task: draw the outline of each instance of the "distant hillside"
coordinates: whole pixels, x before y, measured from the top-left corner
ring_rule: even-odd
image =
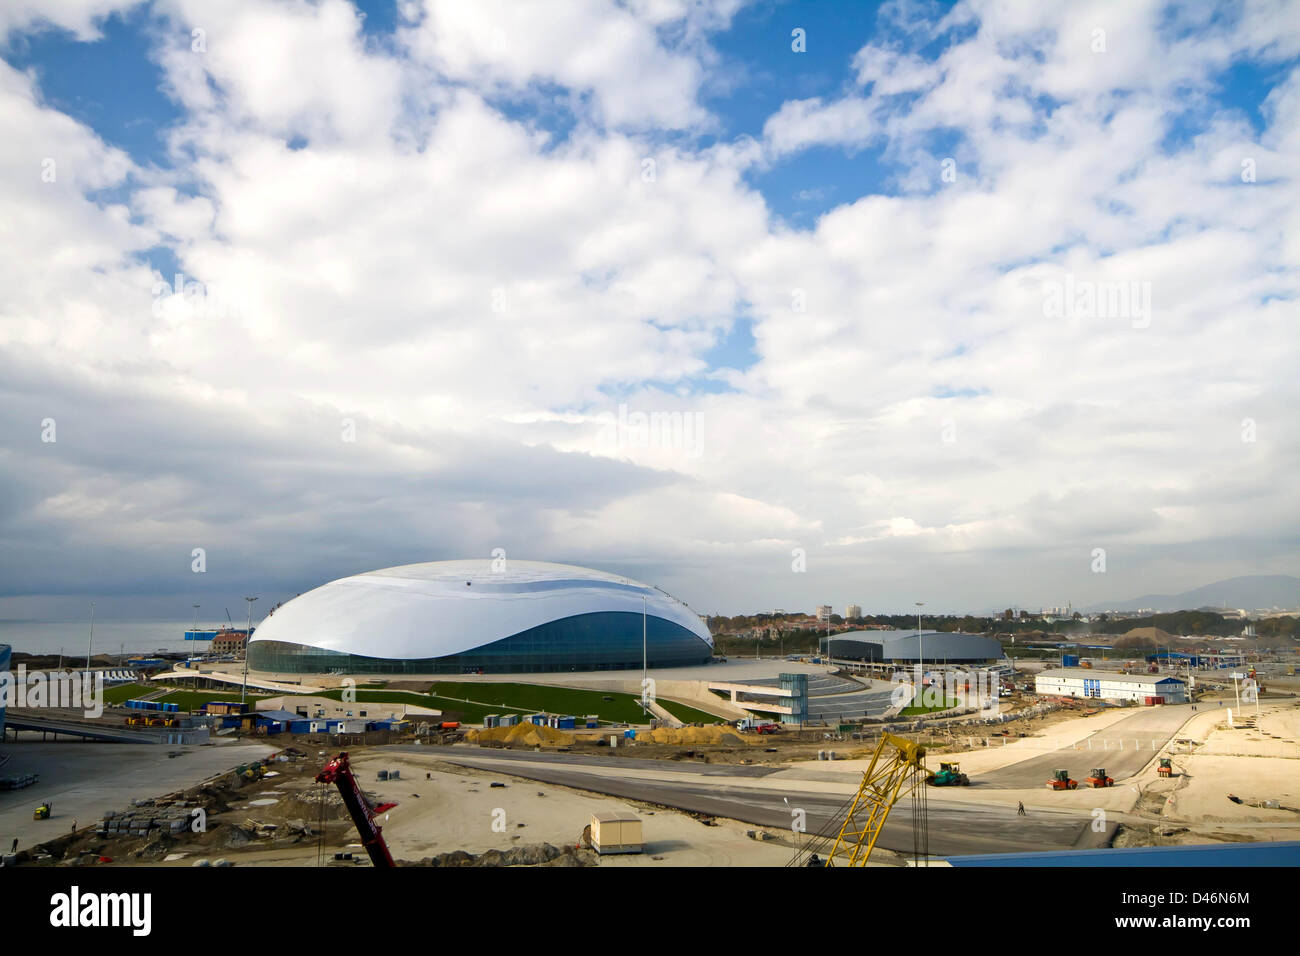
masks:
[[[1277,607],[1287,609],[1300,608],[1300,578],[1287,575],[1251,575],[1224,580],[1175,595],[1149,594],[1117,602],[1098,603],[1082,610],[1093,612],[1150,608],[1156,611],[1192,610],[1202,608],[1256,609]]]

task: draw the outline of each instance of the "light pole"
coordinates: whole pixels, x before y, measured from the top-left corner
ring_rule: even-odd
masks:
[[[923,654],[923,641],[921,633],[921,613],[919,609],[924,606],[924,602],[914,602],[918,609],[918,662],[920,670],[920,678],[922,699],[924,699],[924,690],[925,684]]]
[[[648,714],[648,708],[646,700],[648,659],[647,648],[647,607],[646,598],[643,594],[643,677],[642,684],[641,701],[643,709],[643,714]]]
[[[248,609],[248,614],[245,638],[244,657],[243,680],[241,690],[241,704],[246,702],[247,679],[248,673],[248,658],[251,633],[251,614],[253,602],[257,600],[257,597],[246,597],[245,598]]]
[[[87,673],[89,673],[91,668],[91,653],[93,642],[93,632],[94,614],[95,602],[90,602],[90,616],[89,633],[86,666]]]
[[[200,606],[199,604],[192,605],[194,612],[194,621],[191,634],[192,635],[192,639],[197,640],[197,617]]]

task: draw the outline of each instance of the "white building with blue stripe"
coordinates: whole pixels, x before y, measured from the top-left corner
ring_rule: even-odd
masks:
[[[1079,668],[1061,668],[1043,671],[1034,677],[1036,693],[1048,695],[1144,703],[1148,697],[1161,697],[1163,703],[1184,703],[1188,701],[1186,681],[1173,676],[1156,674],[1127,674]]]

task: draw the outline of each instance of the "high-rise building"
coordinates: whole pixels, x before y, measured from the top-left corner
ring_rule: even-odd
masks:
[[[830,620],[833,613],[833,607],[830,605],[823,605],[818,607],[817,615],[817,619],[823,622],[827,622]]]
[[[854,604],[848,604],[845,617],[849,620],[860,620],[862,617],[862,609],[860,605]]]

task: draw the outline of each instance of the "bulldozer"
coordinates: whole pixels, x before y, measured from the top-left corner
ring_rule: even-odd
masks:
[[[953,762],[941,762],[939,771],[931,774],[926,779],[926,783],[933,786],[969,786],[969,777],[960,771],[960,764]]]
[[[1077,789],[1078,783],[1069,777],[1068,770],[1058,769],[1053,772],[1053,778],[1047,782],[1046,786],[1050,789],[1057,790],[1073,790]]]
[[[1094,768],[1091,773],[1086,782],[1094,788],[1114,787],[1114,779],[1106,775],[1105,768]]]
[[[1160,777],[1172,777],[1173,773],[1171,758],[1160,758],[1157,772]]]

